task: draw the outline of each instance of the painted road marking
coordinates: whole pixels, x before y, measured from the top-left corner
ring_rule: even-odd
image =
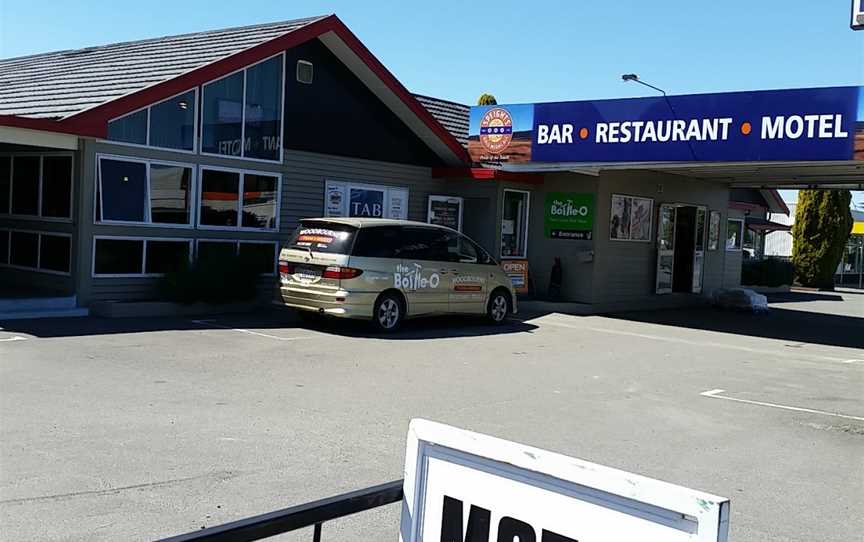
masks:
[[[846,360],[842,361],[842,363],[847,364],[860,363],[864,363],[864,360],[860,359],[848,359],[850,360]]]
[[[540,319],[543,324],[587,331],[641,338],[645,339],[703,347],[707,346],[756,354],[786,357],[791,353],[778,350],[760,349],[731,344],[707,341],[703,341],[656,335],[603,328],[576,325]],[[853,363],[860,360],[849,360],[845,358],[819,355],[807,353],[803,355],[809,358],[842,363]],[[796,353],[797,357],[801,355]]]
[[[310,339],[313,337],[281,337],[277,336],[241,328],[236,328],[215,323],[208,320],[190,320],[195,324],[214,327],[251,335],[268,338],[281,341],[289,341]]]
[[[4,338],[0,339],[0,342],[4,342],[21,341],[28,340],[24,337],[18,336],[12,336],[14,337]]]
[[[700,393],[701,396],[710,398],[721,399],[736,402],[793,411],[823,415],[859,421],[864,421],[864,417],[854,416],[832,412],[818,410],[779,404],[757,401],[736,398],[723,395],[718,395],[726,391],[723,389],[714,389]]]

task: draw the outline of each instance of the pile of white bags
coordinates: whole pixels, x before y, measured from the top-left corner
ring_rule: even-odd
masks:
[[[750,289],[742,288],[733,288],[729,289],[719,289],[713,292],[713,304],[720,308],[754,312],[759,312],[768,311],[768,306],[767,297]]]

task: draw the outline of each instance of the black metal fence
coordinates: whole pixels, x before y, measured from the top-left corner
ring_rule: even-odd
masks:
[[[159,542],[237,542],[258,540],[284,533],[313,526],[313,542],[320,542],[322,534],[322,527],[325,522],[401,501],[403,497],[403,481],[400,480],[347,493],[220,525],[164,539]]]

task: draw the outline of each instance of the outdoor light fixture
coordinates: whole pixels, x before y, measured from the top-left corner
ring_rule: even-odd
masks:
[[[667,95],[666,91],[660,88],[645,82],[641,80],[637,74],[631,74],[623,74],[621,77],[623,82],[635,82],[645,86],[653,89],[662,93],[664,97]]]

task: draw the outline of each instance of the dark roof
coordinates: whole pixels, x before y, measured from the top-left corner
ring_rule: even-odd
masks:
[[[436,120],[446,129],[465,147],[467,147],[468,138],[469,118],[470,107],[463,104],[422,95],[414,94],[415,99],[427,110],[431,113]]]
[[[293,31],[326,17],[321,16],[266,24],[209,31],[20,57],[0,60],[0,115],[14,115],[33,118],[64,118],[117,98],[173,78]]]

